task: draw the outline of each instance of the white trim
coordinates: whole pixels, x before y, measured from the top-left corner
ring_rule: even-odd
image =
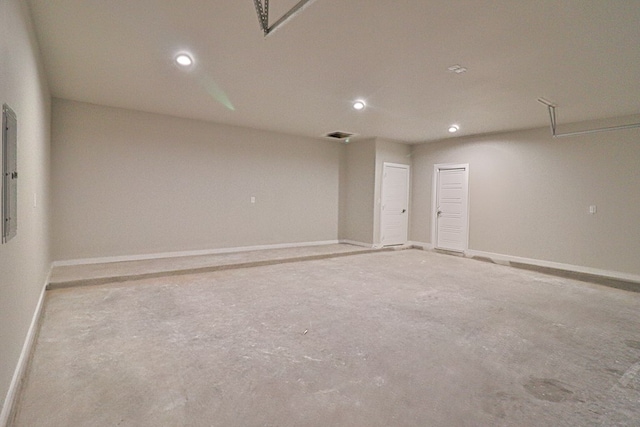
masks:
[[[89,258],[54,261],[51,267],[70,266],[92,264],[98,264],[118,262],[148,260],[154,259],[184,257],[189,256],[214,255],[250,251],[274,249],[281,249],[310,246],[320,246],[340,243],[340,240],[329,240],[327,241],[321,241],[294,243],[263,245],[227,248],[186,251],[158,253],[135,255]]]
[[[543,267],[556,269],[570,272],[587,274],[596,276],[633,282],[640,283],[640,275],[631,274],[576,265],[555,262],[514,256],[474,250],[465,250],[465,257],[472,257],[477,256],[489,258],[496,263],[515,262],[539,267]]]
[[[13,376],[0,413],[0,427],[4,427],[8,426],[10,417],[21,387],[21,383],[26,373],[26,369],[28,365],[31,353],[37,333],[44,302],[46,287],[49,282],[49,278],[51,273],[51,268],[45,282],[42,288],[38,302],[20,354],[16,368]]]
[[[411,170],[410,165],[387,162],[383,162],[382,173],[382,181],[380,186],[381,190],[380,198],[381,202],[378,207],[379,211],[379,241],[380,239],[379,247],[401,245],[406,245],[408,241],[409,227],[409,215],[410,193],[411,180],[410,177]],[[385,173],[385,169],[388,167],[403,169],[407,170],[406,183],[406,205],[405,209],[406,215],[406,224],[404,241],[400,243],[391,243],[387,245],[383,244],[384,228],[385,224],[383,212],[385,189],[384,181]]]
[[[466,232],[464,244],[464,250],[460,251],[447,248],[441,248],[444,250],[463,253],[469,246],[469,242],[470,206],[470,201],[469,180],[470,168],[469,163],[459,163],[457,164],[434,164],[434,172],[432,182],[432,188],[431,199],[432,203],[431,214],[431,239],[433,242],[433,248],[438,250],[437,245],[438,241],[437,236],[437,223],[436,219],[437,215],[437,200],[439,180],[439,171],[443,169],[465,169],[465,185],[466,207]]]
[[[374,248],[374,246],[373,244],[356,241],[354,241],[346,239],[343,239],[339,240],[339,243],[348,244],[363,247],[370,248]]]
[[[383,162],[383,171],[385,165],[392,167],[394,167],[405,168],[410,169],[410,165],[406,164],[395,163],[391,162]]]

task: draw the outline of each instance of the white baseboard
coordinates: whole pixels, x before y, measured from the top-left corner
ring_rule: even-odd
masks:
[[[486,257],[499,264],[509,265],[508,262],[514,262],[539,267],[549,268],[571,272],[603,277],[631,282],[640,283],[640,275],[631,274],[582,266],[528,258],[506,255],[474,250],[465,250],[465,257]]]
[[[374,245],[369,243],[360,242],[346,239],[343,239],[339,240],[339,243],[352,245],[369,248],[374,248]]]
[[[98,264],[118,262],[134,261],[191,256],[213,255],[233,253],[249,251],[275,249],[281,249],[310,246],[317,246],[341,243],[337,240],[331,240],[327,241],[321,241],[293,243],[251,246],[214,249],[173,252],[118,256],[89,258],[55,261],[53,263],[53,267],[82,265],[91,264]]]
[[[31,321],[19,359],[0,413],[0,427],[7,427],[16,401],[21,388],[21,384],[26,372],[32,349],[38,330],[39,323],[43,307],[46,288],[49,281],[50,272],[42,288],[38,302]]]

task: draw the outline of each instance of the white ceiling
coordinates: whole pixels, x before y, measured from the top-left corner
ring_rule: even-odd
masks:
[[[558,103],[559,123],[640,113],[640,0],[316,0],[270,36],[264,38],[252,0],[29,0],[53,95],[61,98],[315,137],[336,130],[409,142],[420,142],[448,137],[447,127],[454,122],[460,125],[460,136],[549,125],[547,110],[535,100],[541,96]],[[181,70],[172,62],[176,52],[189,50],[197,61],[190,71]],[[271,23],[296,4],[298,0],[271,0]],[[360,113],[350,107],[356,98],[366,99],[368,107]],[[469,69],[458,75],[446,69],[457,63]]]

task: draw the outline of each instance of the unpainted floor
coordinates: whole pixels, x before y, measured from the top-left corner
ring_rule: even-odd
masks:
[[[514,268],[419,250],[402,250],[227,270],[48,291],[40,333],[17,409],[13,427],[64,426],[598,426],[639,425],[640,415],[640,294]]]

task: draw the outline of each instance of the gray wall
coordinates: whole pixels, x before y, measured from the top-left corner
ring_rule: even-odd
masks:
[[[373,244],[375,180],[376,145],[375,139],[353,141],[344,146],[341,182],[341,205],[340,216],[341,228],[340,239],[367,244]]]
[[[413,147],[413,170],[411,240],[430,243],[431,200],[433,165],[439,163],[470,163],[470,249],[636,275],[640,273],[640,128],[557,139],[552,139],[548,128],[534,130],[477,137],[449,139]],[[639,121],[640,117],[579,124],[573,127],[565,126],[562,131],[577,128],[583,129]],[[597,205],[597,214],[589,215],[588,209],[590,205]]]
[[[290,243],[338,240],[339,165],[341,145],[337,142],[286,135],[63,100],[54,99],[52,129],[54,259],[59,260]],[[256,197],[256,204],[249,203],[252,196]]]
[[[7,103],[16,113],[18,121],[18,235],[6,244],[0,245],[0,406],[4,403],[39,297],[45,283],[50,266],[49,241],[49,144],[50,99],[32,26],[25,2],[17,0],[0,0],[0,103]],[[34,194],[37,200],[34,207]]]

